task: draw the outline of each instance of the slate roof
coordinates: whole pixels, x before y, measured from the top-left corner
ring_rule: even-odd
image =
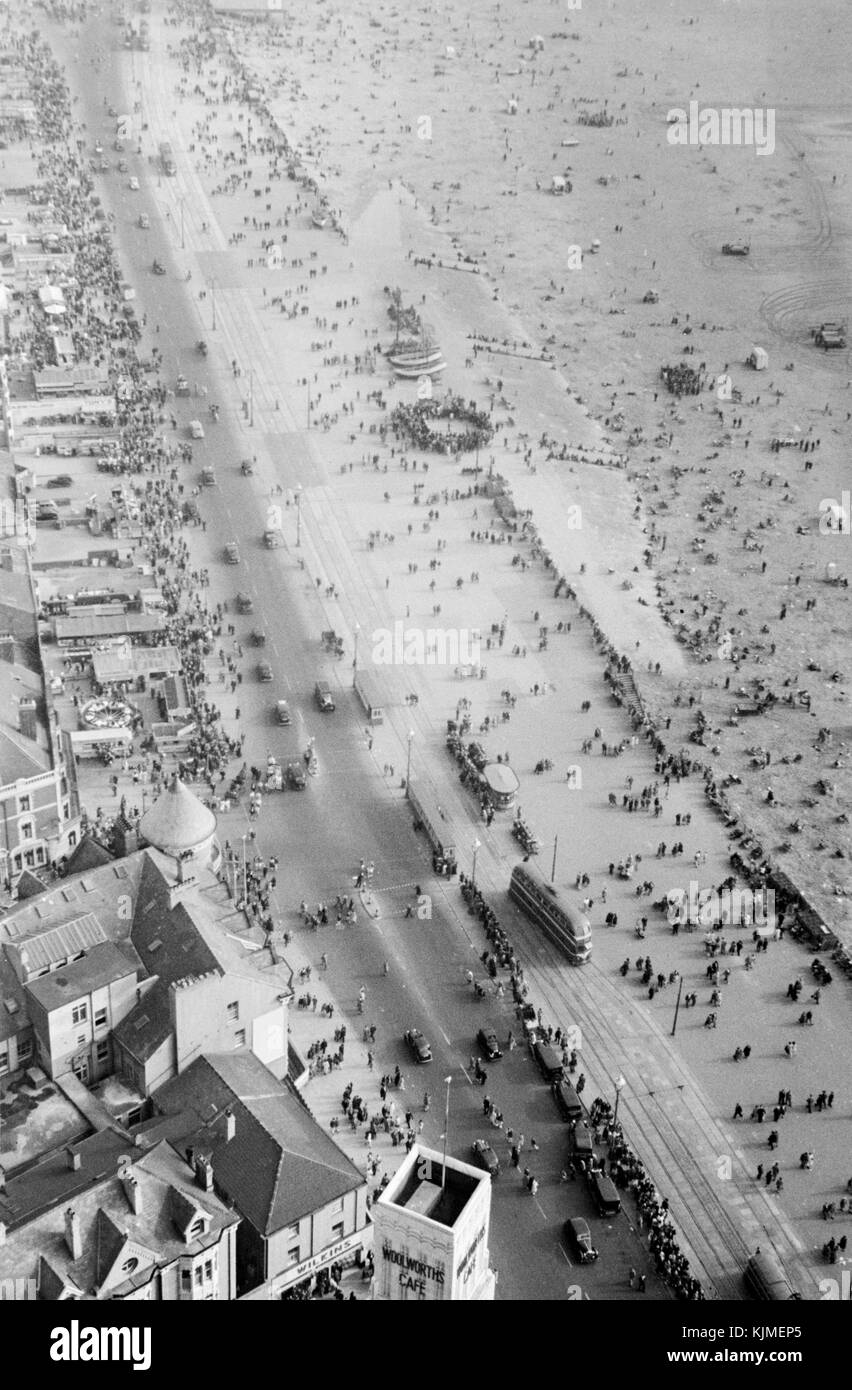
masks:
[[[89,950],[81,959],[43,977],[29,982],[26,987],[30,995],[49,1013],[128,975],[138,976],[143,973],[141,960],[129,942],[119,944],[106,941]]]
[[[154,1094],[154,1105],[162,1114],[176,1117],[173,1144],[181,1153],[189,1146],[211,1157],[217,1189],[232,1201],[245,1219],[263,1236],[270,1236],[364,1185],[364,1176],[316,1121],[296,1091],[286,1081],[280,1081],[248,1050],[231,1054],[205,1054]],[[235,1117],[235,1138],[227,1142],[222,1116],[230,1109]]]

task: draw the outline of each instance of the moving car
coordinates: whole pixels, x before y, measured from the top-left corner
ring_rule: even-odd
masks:
[[[149,214],[141,213],[138,218],[137,226],[141,229],[150,229],[150,219],[148,215]]]
[[[216,479],[215,470],[211,467],[206,467],[202,469],[201,476],[201,480],[202,486],[208,487],[216,485]]]
[[[128,164],[126,160],[123,159],[118,161],[117,166],[117,172],[124,174],[128,172]]]
[[[235,565],[239,563],[240,559],[238,547],[236,541],[231,541],[225,545],[224,550],[226,563]]]
[[[472,1145],[472,1151],[474,1162],[488,1172],[493,1179],[499,1175],[500,1169],[500,1164],[498,1156],[489,1142],[478,1138]]]
[[[253,600],[246,593],[238,593],[235,600],[238,613],[243,614],[249,614],[253,612]]]
[[[190,395],[190,389],[188,381],[185,375],[181,374],[177,376],[175,391],[176,395],[187,397]]]
[[[48,488],[66,488],[72,486],[72,479],[70,475],[62,474],[48,479],[44,485]]]
[[[165,268],[159,260],[155,259],[152,265],[152,270],[155,275],[165,275],[166,273]]]
[[[257,670],[258,680],[265,683],[273,681],[273,673],[271,667],[268,662],[263,662],[258,663]]]
[[[203,439],[205,436],[203,427],[200,421],[196,419],[189,422],[189,430],[190,436],[194,439]]]
[[[286,699],[281,699],[276,702],[275,710],[277,722],[282,725],[289,725],[291,722],[291,715],[288,703]]]
[[[581,1264],[592,1263],[599,1257],[599,1253],[593,1245],[589,1226],[585,1219],[578,1217],[566,1219],[564,1226],[564,1233],[569,1244],[578,1258]]]
[[[306,786],[306,778],[303,766],[299,761],[293,760],[287,764],[286,774],[288,786],[297,789],[304,789]]]
[[[316,702],[321,712],[334,712],[335,706],[329,684],[324,681],[317,681],[315,687],[315,696]]]
[[[495,1027],[490,1022],[478,1030],[477,1041],[489,1060],[496,1060],[503,1056],[499,1045]]]
[[[140,186],[138,177],[132,176],[129,180],[128,188],[132,191],[139,191]]]
[[[250,640],[253,646],[264,647],[266,643],[266,635],[261,629],[253,629],[250,634]]]
[[[404,1033],[404,1038],[415,1061],[420,1064],[432,1062],[432,1052],[429,1044],[420,1030],[416,1029],[409,1029]]]
[[[267,529],[264,533],[263,537],[265,548],[270,549],[277,548],[283,544],[283,536],[280,530],[274,529]]]

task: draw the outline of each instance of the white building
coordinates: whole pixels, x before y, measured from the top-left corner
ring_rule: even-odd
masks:
[[[448,1157],[445,1171],[441,1153],[416,1145],[373,1207],[375,1271],[372,1296],[379,1301],[493,1301],[497,1277],[490,1267],[489,1234],[490,1225],[491,1179],[486,1171]]]

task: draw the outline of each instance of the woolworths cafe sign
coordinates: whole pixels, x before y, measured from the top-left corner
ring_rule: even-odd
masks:
[[[382,1257],[386,1264],[395,1266],[398,1274],[398,1283],[404,1294],[416,1294],[423,1298],[430,1296],[439,1297],[445,1281],[445,1270],[443,1264],[433,1265],[415,1256],[408,1255],[393,1249],[389,1244],[385,1243],[382,1247]]]

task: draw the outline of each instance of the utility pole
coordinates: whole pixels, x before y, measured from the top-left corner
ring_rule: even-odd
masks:
[[[681,975],[679,982],[679,986],[672,1028],[671,1032],[671,1036],[675,1036],[683,986],[683,978]]]
[[[253,427],[254,422],[253,407],[253,369],[250,369],[249,374],[249,426]]]

